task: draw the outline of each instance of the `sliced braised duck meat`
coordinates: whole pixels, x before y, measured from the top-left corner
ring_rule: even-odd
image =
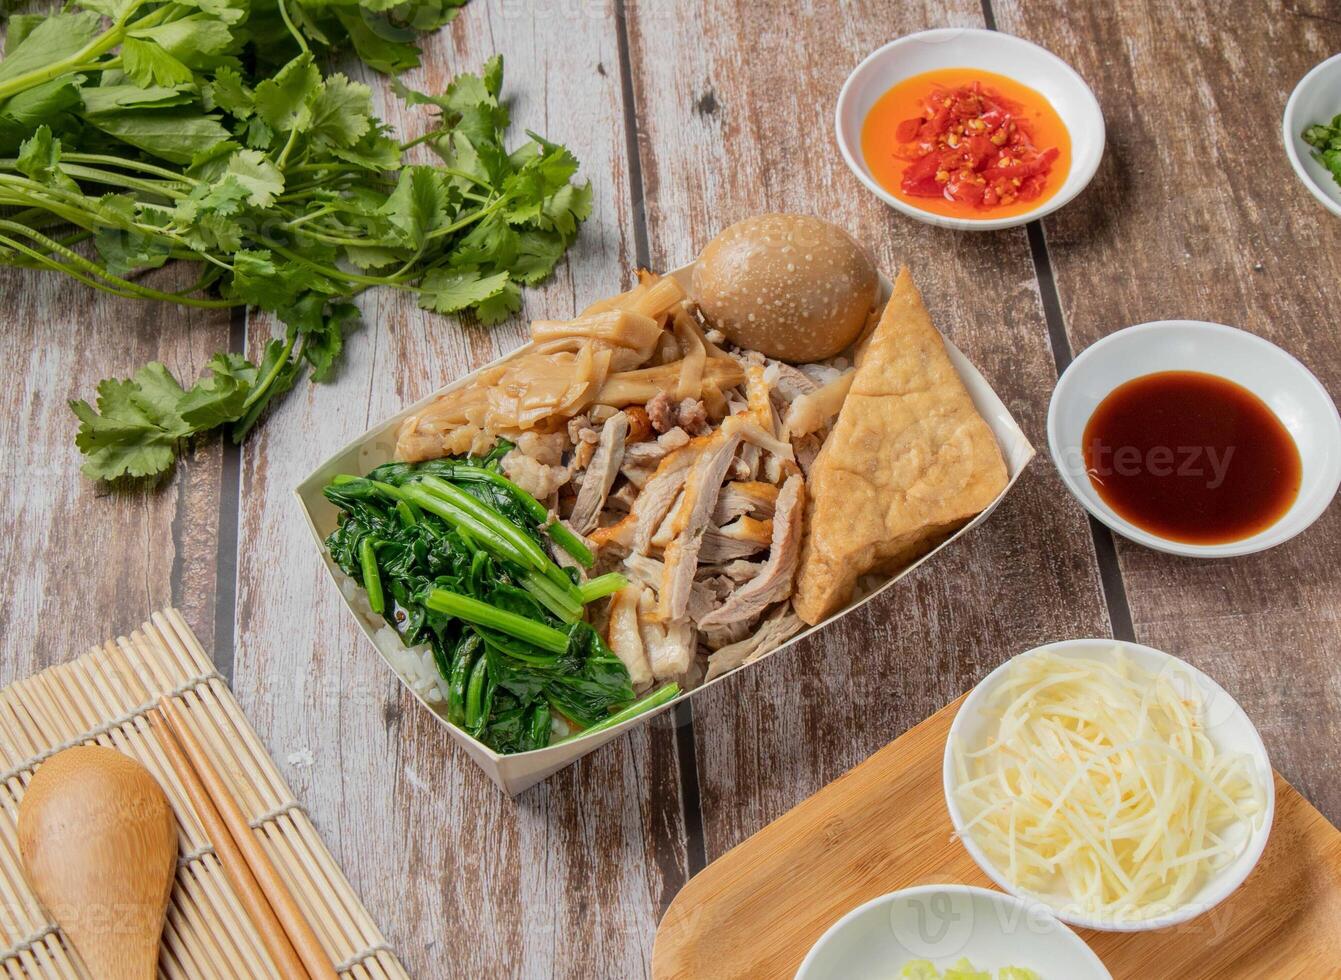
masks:
[[[736,585],[731,580],[721,577],[697,578],[692,585],[687,610],[688,619],[696,623],[722,603]]]
[[[694,582],[687,614],[691,620],[707,613],[721,603],[734,585],[733,580],[726,578],[725,583],[708,580]],[[660,589],[664,573],[663,562],[649,556],[632,553],[625,558],[620,569],[633,581],[648,587],[653,592]]]
[[[651,590],[644,590],[639,603],[639,626],[644,649],[654,678],[658,680],[667,680],[685,675],[691,664],[696,646],[696,630],[687,620],[660,622],[655,618],[655,601],[651,597]]]
[[[723,605],[699,621],[700,627],[705,629],[726,623],[758,616],[770,605],[790,596],[800,548],[804,508],[804,484],[801,477],[794,475],[787,480],[778,496],[773,523],[769,557],[759,575],[734,592]]]
[[[720,494],[712,519],[714,524],[719,526],[724,525],[740,515],[749,514],[767,517],[772,515],[778,492],[776,485],[758,481],[732,481],[724,486]]]
[[[818,389],[819,385],[799,369],[779,361],[769,360],[766,364],[765,379],[772,384],[773,392],[781,397],[784,402],[791,403],[802,395],[813,392]]]
[[[699,560],[704,563],[714,564],[747,558],[758,554],[767,548],[768,542],[761,542],[749,539],[736,538],[723,536],[720,532],[710,528],[704,535],[703,543],[700,549]]]
[[[787,606],[781,606],[779,610],[768,617],[752,635],[738,642],[719,648],[708,657],[708,668],[704,678],[705,683],[744,664],[751,663],[771,652],[801,630],[803,623]]]
[[[725,476],[740,443],[740,437],[719,429],[708,438],[708,445],[699,455],[684,482],[684,498],[677,512],[676,536],[667,547],[663,559],[666,567],[659,599],[659,612],[664,620],[680,619],[685,615],[704,533],[708,527]]]
[[[633,466],[628,465],[626,456],[626,463],[621,469],[621,473],[627,481],[640,491],[652,477],[654,473],[654,467]]]
[[[625,451],[625,440],[629,427],[629,419],[625,413],[620,412],[607,421],[601,430],[598,446],[584,475],[582,485],[569,522],[581,533],[587,533],[596,527],[600,511],[604,507],[607,495],[619,471]]]
[[[761,450],[787,460],[792,460],[794,455],[790,443],[782,441],[775,433],[767,430],[755,419],[747,415],[733,415],[723,420],[721,428],[726,434],[739,436],[744,442]]]
[[[725,577],[734,583],[738,584],[748,581],[757,575],[763,569],[763,563],[740,560],[732,560],[723,565],[708,569],[708,573]]]
[[[635,552],[628,555],[623,562],[622,569],[630,579],[655,589],[659,588],[664,568],[660,560]]]
[[[822,439],[816,434],[812,433],[799,437],[793,436],[791,440],[797,463],[804,475],[809,476],[810,470],[818,456],[823,444]]]
[[[692,443],[681,448],[662,460],[652,478],[647,481],[630,515],[633,519],[632,547],[634,551],[645,555],[655,532],[672,508],[686,481],[686,475],[692,470],[708,446],[708,439],[698,443]]]
[[[678,425],[659,435],[656,439],[633,443],[626,446],[625,462],[640,466],[653,466],[672,451],[686,445],[690,440],[690,435]]]
[[[793,436],[807,435],[828,427],[841,409],[857,373],[850,370],[821,387],[798,398],[789,406],[785,418],[786,427]]]
[[[638,496],[638,488],[625,479],[617,485],[607,496],[606,505],[608,511],[613,510],[623,513],[630,512]]]
[[[616,524],[593,532],[592,537],[600,548],[612,543],[641,554],[646,554],[652,536],[679,493],[687,472],[708,444],[709,437],[701,437],[667,456],[641,484],[639,494],[630,513]],[[626,466],[622,472],[636,487],[645,473]]]
[[[709,651],[715,651],[739,642],[750,636],[755,622],[751,620],[743,620],[719,627],[700,631],[700,637]]]
[[[758,478],[762,453],[756,446],[747,444],[742,446],[737,457],[732,464],[731,475],[734,481],[753,481]]]
[[[650,539],[650,546],[661,550],[670,544],[675,535],[676,521],[679,509],[683,501],[683,492],[676,497],[674,502]]]
[[[607,642],[611,649],[628,670],[632,686],[637,689],[649,684],[653,678],[639,629],[639,599],[644,590],[643,586],[637,583],[631,583],[613,595],[609,608],[609,620],[607,626]]]
[[[587,469],[597,450],[598,444],[594,442],[580,441],[575,444],[573,449],[569,469],[575,474],[574,482],[580,485],[579,474]]]

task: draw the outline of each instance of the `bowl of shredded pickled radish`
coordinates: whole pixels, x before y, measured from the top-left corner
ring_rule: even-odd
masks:
[[[1082,639],[1051,644],[1023,653],[997,668],[969,694],[951,726],[942,770],[947,804],[957,836],[983,871],[1005,891],[1044,903],[1069,925],[1108,931],[1142,931],[1164,928],[1193,919],[1222,901],[1245,880],[1261,856],[1269,835],[1275,805],[1272,772],[1263,741],[1241,706],[1211,678],[1182,660],[1149,647],[1107,639]]]

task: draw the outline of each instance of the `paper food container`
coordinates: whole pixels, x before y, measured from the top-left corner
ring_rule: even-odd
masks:
[[[314,542],[353,620],[392,670],[396,671],[386,652],[379,647],[376,636],[385,621],[350,599],[352,580],[326,554],[324,539],[336,527],[338,510],[323,497],[322,488],[339,472],[361,475],[393,458],[396,432],[404,417],[419,411],[442,394],[471,383],[478,373],[526,350],[526,345],[443,387],[366,432],[320,465],[295,490],[311,529]],[[776,656],[882,593],[936,553],[983,522],[1013,486],[1035,451],[1007,408],[979,372],[951,342],[945,341],[947,351],[977,409],[994,433],[1002,451],[1009,477],[1006,488],[986,509],[939,546],[817,626],[806,629],[753,663],[737,668],[748,671],[763,660]],[[455,726],[398,674],[403,684],[435,716],[505,793],[517,794],[634,727],[715,685],[731,674],[722,675],[660,707],[592,736],[524,753],[500,755]],[[691,265],[669,273],[688,288]],[[888,297],[892,285],[882,276],[883,296]]]

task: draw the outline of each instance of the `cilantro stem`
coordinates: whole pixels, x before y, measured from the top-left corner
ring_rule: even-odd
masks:
[[[85,163],[134,169],[166,179],[192,186],[197,186],[201,182],[183,172],[172,170],[138,160],[99,154],[61,151],[61,162]],[[0,166],[13,167],[18,162],[14,159],[0,160]]]
[[[249,410],[261,399],[287,364],[296,340],[296,331],[290,331],[280,357],[276,358],[275,362],[267,373],[257,383],[244,401],[242,416],[246,418]]]
[[[301,128],[295,124],[291,130],[281,153],[275,165],[281,170],[285,170],[288,158],[295,145]],[[284,3],[280,0],[280,10],[285,11]],[[287,14],[285,15],[286,24],[288,20]]]
[[[63,259],[68,263],[90,275],[97,276],[139,298],[153,299],[203,308],[228,308],[236,304],[229,300],[191,299],[143,286],[114,275],[105,268],[80,255],[72,250],[28,227],[5,220],[0,220],[0,229],[25,236]],[[69,271],[69,266],[61,263],[64,271]],[[25,254],[39,254],[25,249]]]
[[[399,288],[409,288],[402,283],[386,277],[365,276],[317,263],[272,241],[268,246],[279,254],[314,271],[333,279],[357,283],[367,286],[387,285]]]
[[[494,213],[507,203],[507,197],[500,197],[491,205],[482,208],[448,225],[434,229],[426,235],[426,239],[436,238],[451,234]]]
[[[310,54],[310,49],[305,38],[300,31],[298,31],[290,17],[285,0],[277,0],[277,5],[282,18],[287,29],[294,38],[303,53]]]
[[[63,164],[61,168],[66,174],[72,177],[118,187],[139,189],[147,193],[160,195],[166,198],[183,199],[188,195],[180,189],[167,187],[160,182],[147,180],[80,165]]]
[[[36,266],[60,272],[103,292],[129,299],[142,299],[140,295],[114,288],[87,276],[82,272],[7,236],[0,234],[0,244],[30,258]]]

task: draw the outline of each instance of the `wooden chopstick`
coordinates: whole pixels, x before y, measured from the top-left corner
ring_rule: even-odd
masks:
[[[165,719],[152,710],[147,716],[151,726],[184,788],[207,836],[215,848],[223,870],[281,975],[288,977],[306,977],[306,970],[240,851]]]
[[[149,717],[162,738],[169,757],[185,785],[227,872],[231,867],[238,873],[236,881],[229,875],[283,976],[316,980],[336,980],[334,965],[253,832],[248,821],[174,702],[165,696],[159,702],[160,719],[152,711]]]

